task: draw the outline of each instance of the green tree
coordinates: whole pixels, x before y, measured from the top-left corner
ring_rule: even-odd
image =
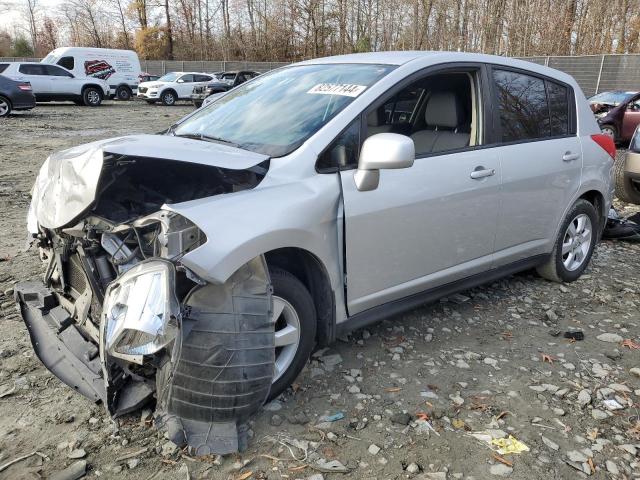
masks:
[[[34,53],[33,47],[31,46],[29,42],[26,38],[22,36],[17,36],[14,41],[12,51],[12,56],[17,57],[33,57]]]

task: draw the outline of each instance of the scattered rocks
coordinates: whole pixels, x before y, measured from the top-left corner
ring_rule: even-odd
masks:
[[[591,395],[589,391],[585,389],[584,389],[579,392],[577,399],[577,403],[581,408],[585,408],[587,405],[591,404],[592,399]]]
[[[165,457],[173,455],[178,451],[178,446],[174,443],[172,441],[168,441],[162,445],[161,451],[161,455]]]
[[[368,452],[372,455],[376,455],[380,452],[381,448],[374,444],[371,444],[368,448]]]
[[[614,462],[610,460],[606,460],[605,464],[607,471],[613,475],[619,475],[619,470],[617,466]]]
[[[420,467],[415,463],[413,462],[408,465],[407,466],[405,470],[409,473],[411,474],[415,474],[419,472],[420,471]]]
[[[68,467],[49,476],[49,480],[76,480],[82,477],[86,474],[87,466],[87,461],[81,460],[72,464]]]
[[[81,459],[87,456],[85,449],[75,449],[68,453],[68,458],[73,459]]]
[[[393,423],[401,425],[407,425],[409,424],[411,420],[411,416],[407,413],[396,413],[390,417],[390,421]]]
[[[511,475],[513,471],[513,468],[508,466],[501,463],[493,464],[490,468],[490,473],[495,476],[507,477]]]
[[[549,448],[555,451],[559,450],[559,445],[546,437],[545,436],[541,436],[542,442]]]
[[[619,343],[623,341],[623,337],[617,334],[613,333],[604,333],[599,335],[595,338],[603,342],[612,343]]]

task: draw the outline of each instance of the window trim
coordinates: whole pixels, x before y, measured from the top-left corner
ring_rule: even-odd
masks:
[[[362,112],[350,121],[328,144],[317,156],[314,167],[315,171],[319,174],[327,174],[336,173],[342,171],[347,171],[356,169],[358,167],[341,168],[338,166],[326,168],[320,168],[318,165],[321,159],[332,147],[339,137],[340,137],[348,130],[349,130],[354,123],[359,122],[359,135],[357,151],[359,156],[362,147],[364,130],[363,129],[363,114]],[[366,121],[364,123],[366,126]]]
[[[493,108],[494,115],[493,122],[493,146],[506,146],[568,138],[578,137],[576,117],[577,113],[576,99],[573,87],[567,83],[550,76],[524,69],[510,66],[505,66],[497,64],[487,64],[489,81],[489,89],[491,93],[491,101],[495,108]],[[544,82],[549,114],[549,121],[551,121],[550,107],[547,89],[547,82],[553,82],[563,87],[567,88],[568,99],[568,105],[573,106],[569,108],[569,130],[568,134],[518,140],[507,142],[502,142],[502,128],[500,118],[500,112],[498,99],[497,86],[493,76],[494,70],[505,71],[537,78]]]

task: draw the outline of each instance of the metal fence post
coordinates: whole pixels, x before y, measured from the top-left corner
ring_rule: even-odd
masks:
[[[605,59],[605,54],[602,55],[602,56],[598,74],[596,86],[595,90],[595,94],[598,94],[599,92],[599,88]]]
[[[165,61],[162,61],[162,75],[166,74],[166,66]]]
[[[545,63],[544,65],[548,67],[549,66],[549,62],[550,58],[548,55],[545,59]]]

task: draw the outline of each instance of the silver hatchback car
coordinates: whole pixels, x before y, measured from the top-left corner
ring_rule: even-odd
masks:
[[[440,297],[534,266],[545,279],[574,282],[586,268],[605,222],[612,195],[611,173],[616,150],[609,136],[602,135],[580,88],[570,76],[539,65],[505,58],[475,54],[424,52],[389,52],[351,55],[302,62],[256,77],[187,117],[161,135],[137,135],[96,142],[51,155],[43,165],[35,183],[27,225],[46,265],[43,283],[25,282],[16,287],[16,298],[40,360],[62,380],[94,401],[102,401],[112,416],[122,415],[150,402],[156,403],[156,425],[164,426],[175,443],[192,447],[195,453],[228,453],[244,446],[244,422],[268,399],[280,394],[301,371],[315,346],[330,344],[338,335]]]

